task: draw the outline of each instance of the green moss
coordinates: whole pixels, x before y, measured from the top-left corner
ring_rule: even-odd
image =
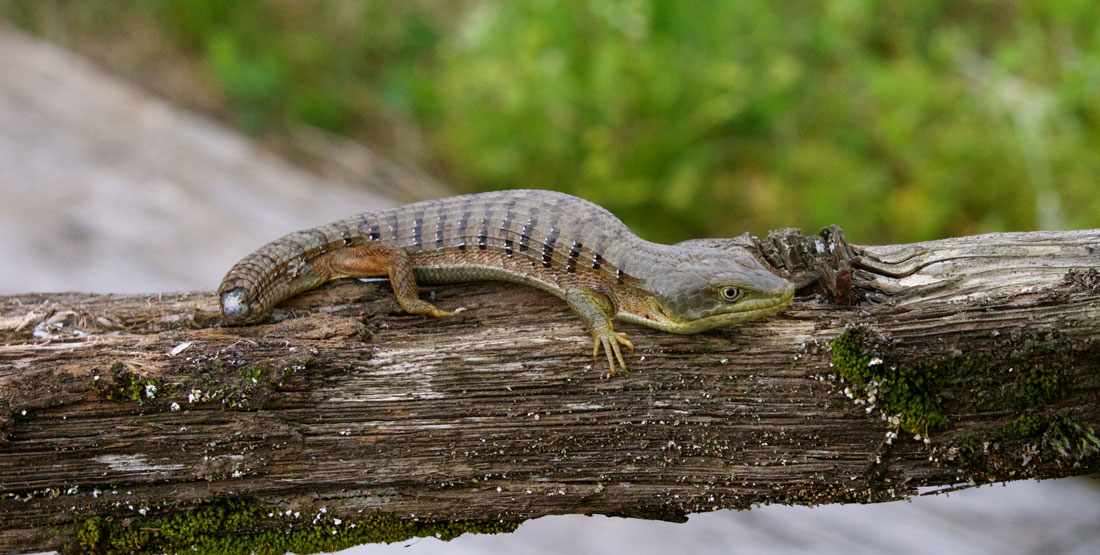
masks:
[[[943,412],[941,399],[936,392],[942,385],[942,375],[918,369],[911,370],[900,370],[892,377],[884,379],[880,388],[880,404],[885,412],[899,414],[901,428],[911,433],[927,435],[928,431],[940,428],[947,424],[947,419]]]
[[[263,384],[273,387],[281,386],[285,380],[293,374],[306,368],[307,361],[296,359],[277,359],[243,366],[236,371],[239,376],[255,384]]]
[[[849,383],[852,395],[873,400],[884,414],[898,417],[900,428],[911,433],[924,435],[947,424],[947,418],[943,411],[943,403],[940,393],[943,387],[953,382],[958,372],[964,368],[970,370],[979,363],[972,360],[953,358],[910,366],[890,366],[879,357],[873,356],[875,349],[868,331],[863,328],[851,328],[832,341],[832,362],[841,377]]]
[[[1001,430],[1001,436],[1011,438],[1023,438],[1035,436],[1044,428],[1044,424],[1035,416],[1027,415],[1021,415],[1013,422],[1004,426]]]
[[[1016,405],[1020,407],[1046,405],[1063,396],[1068,390],[1070,383],[1069,377],[1062,371],[1041,365],[1028,371],[1022,371],[1017,379],[1015,389]]]
[[[122,363],[113,364],[109,372],[96,376],[92,383],[92,388],[108,400],[132,402],[142,404],[155,399],[167,403],[174,401],[181,405],[193,405],[197,403],[217,403],[226,408],[255,407],[280,387],[293,373],[306,369],[308,360],[299,358],[285,359],[281,358],[240,367],[233,370],[227,370],[225,361],[205,362],[196,367],[190,365],[176,370],[168,377],[152,379],[138,375]]]
[[[1082,426],[1068,415],[1052,418],[1042,435],[1042,447],[1049,449],[1066,459],[1080,461],[1100,454],[1100,440],[1093,428]]]
[[[263,377],[264,369],[259,365],[251,365],[242,367],[238,370],[238,374],[243,377],[256,381]]]
[[[865,353],[863,342],[867,331],[863,328],[853,328],[845,331],[832,341],[831,346],[833,364],[842,378],[858,387],[865,387],[873,377],[869,363],[872,358]]]
[[[498,533],[514,531],[520,522],[495,520],[427,521],[399,518],[385,513],[376,513],[360,519],[339,521],[323,513],[292,516],[276,507],[256,502],[221,500],[208,503],[185,512],[167,516],[127,518],[124,524],[109,518],[95,517],[80,523],[76,532],[80,552],[102,554],[179,552],[230,554],[282,554],[290,551],[300,554],[339,550],[366,543],[390,543],[416,537],[435,537],[447,541],[465,533]]]
[[[93,388],[109,400],[142,403],[147,400],[166,393],[174,387],[161,381],[150,379],[143,379],[131,371],[123,363],[117,363],[112,366],[109,374],[94,381]]]

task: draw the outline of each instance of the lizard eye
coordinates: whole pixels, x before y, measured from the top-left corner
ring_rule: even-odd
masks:
[[[738,288],[734,287],[723,287],[720,292],[722,299],[727,302],[735,302],[741,299],[744,294],[742,290]]]

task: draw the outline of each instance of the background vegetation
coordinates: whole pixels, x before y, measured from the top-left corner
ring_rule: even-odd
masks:
[[[352,137],[394,157],[421,165],[462,191],[519,187],[551,188],[576,193],[609,207],[643,235],[664,241],[792,226],[808,229],[840,223],[857,243],[909,241],[987,231],[1100,227],[1100,3],[1093,0],[871,2],[866,0],[697,2],[669,0],[404,1],[174,0],[108,1],[0,0],[0,17],[83,52],[181,103],[219,115],[248,132],[270,140],[301,124]]]

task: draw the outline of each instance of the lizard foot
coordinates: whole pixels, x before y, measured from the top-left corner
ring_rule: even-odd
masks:
[[[606,354],[609,364],[611,377],[618,374],[619,370],[616,366],[616,360],[622,372],[626,371],[625,362],[619,345],[623,345],[633,350],[635,346],[629,341],[628,334],[614,331],[608,326],[607,328],[599,331],[595,331],[592,333],[594,341],[593,358],[597,358],[599,351],[602,346]]]
[[[437,318],[441,318],[454,316],[467,309],[460,307],[452,311],[446,311],[438,308],[429,302],[418,299],[412,299],[401,302],[402,307],[407,313],[414,314],[419,314],[431,316]]]

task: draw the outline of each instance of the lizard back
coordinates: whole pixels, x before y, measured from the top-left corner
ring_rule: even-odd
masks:
[[[219,287],[219,294],[243,287],[251,293],[252,315],[266,312],[273,304],[297,292],[319,285],[310,273],[311,260],[327,252],[374,242],[403,249],[413,263],[418,281],[441,283],[493,279],[525,283],[561,296],[570,285],[609,283],[622,287],[645,281],[641,276],[667,254],[667,247],[642,240],[606,209],[578,197],[552,191],[536,190],[514,190],[465,195],[425,201],[358,215],[280,237],[237,263],[227,274]]]

